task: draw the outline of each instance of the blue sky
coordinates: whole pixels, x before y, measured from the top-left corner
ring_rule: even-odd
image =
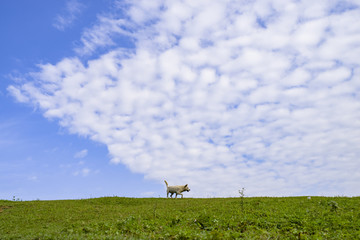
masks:
[[[24,200],[43,199],[86,198],[104,196],[124,196],[139,197],[148,196],[148,192],[162,190],[162,185],[155,184],[151,181],[143,181],[143,175],[131,173],[124,165],[109,165],[110,159],[105,145],[97,142],[93,142],[85,137],[76,135],[71,135],[67,129],[60,126],[57,121],[44,118],[41,110],[34,106],[24,103],[18,103],[7,90],[8,86],[15,83],[17,78],[37,69],[37,64],[51,62],[55,63],[65,57],[74,55],[74,49],[80,40],[83,31],[97,22],[97,15],[112,9],[112,1],[87,1],[86,5],[82,5],[81,10],[73,21],[59,30],[54,26],[58,16],[67,16],[67,5],[73,1],[60,1],[52,2],[44,0],[34,1],[1,1],[0,6],[0,28],[3,33],[0,41],[2,54],[1,60],[0,103],[0,149],[1,181],[0,199],[11,199],[15,196]],[[87,149],[87,154],[75,155]]]
[[[360,27],[353,23],[360,20],[360,3],[356,1],[292,1],[278,0],[242,1],[238,0],[216,1],[87,1],[75,0],[53,1],[37,0],[33,1],[4,1],[0,3],[1,56],[0,61],[0,199],[11,199],[15,196],[25,200],[81,198],[106,196],[153,197],[165,196],[164,178],[171,184],[189,184],[191,189],[187,197],[223,197],[238,196],[238,190],[244,187],[247,196],[347,195],[352,196],[359,195],[360,139],[360,66],[358,58],[360,54]]]

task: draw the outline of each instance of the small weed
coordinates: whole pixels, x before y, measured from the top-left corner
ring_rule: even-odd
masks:
[[[15,198],[17,197],[13,196],[12,201],[23,201],[19,198]]]
[[[244,211],[244,198],[245,194],[244,191],[245,193],[245,188],[243,187],[242,189],[237,192],[239,192],[241,201],[240,200],[241,205],[241,209],[243,213]]]

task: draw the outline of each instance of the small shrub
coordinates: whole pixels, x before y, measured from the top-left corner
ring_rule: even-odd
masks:
[[[244,194],[245,188],[243,187],[242,189],[237,192],[239,192],[241,201],[240,200],[241,205],[241,209],[243,213],[244,211],[244,200],[245,192]]]
[[[339,208],[338,203],[334,201],[331,201],[327,204],[331,207],[331,211],[337,211]]]

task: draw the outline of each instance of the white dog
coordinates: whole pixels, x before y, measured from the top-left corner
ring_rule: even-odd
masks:
[[[176,194],[175,198],[177,198],[177,195],[181,195],[183,199],[183,194],[181,193],[185,191],[189,192],[191,190],[188,188],[188,184],[180,186],[168,186],[168,184],[166,180],[163,181],[166,183],[167,191],[167,199],[170,192],[171,194],[171,199],[174,193]]]

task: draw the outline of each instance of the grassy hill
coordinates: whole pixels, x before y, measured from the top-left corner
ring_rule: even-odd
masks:
[[[229,198],[195,199],[133,198],[106,197],[97,199],[74,200],[40,201],[0,201],[0,239],[238,239],[242,238],[249,239],[360,239],[360,198],[332,197],[296,197],[274,198]]]

